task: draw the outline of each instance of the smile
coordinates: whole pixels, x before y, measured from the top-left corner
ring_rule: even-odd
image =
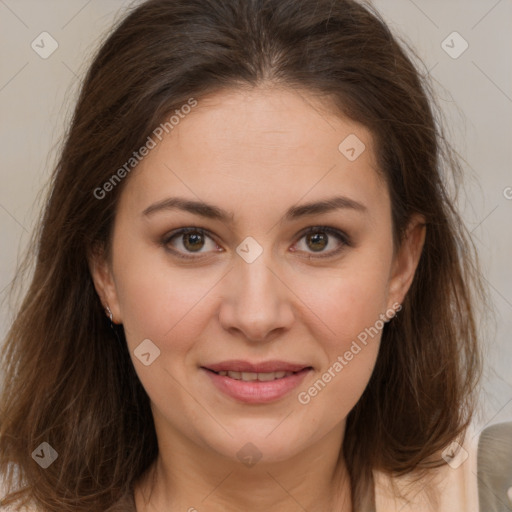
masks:
[[[263,373],[248,372],[226,371],[221,371],[217,372],[214,372],[221,376],[227,376],[232,379],[245,381],[247,382],[256,381],[265,382],[283,378],[292,375],[297,372],[283,371]]]
[[[285,397],[301,384],[304,379],[314,369],[310,366],[299,369],[296,366],[296,371],[291,370],[259,371],[242,371],[222,369],[216,370],[209,368],[201,367],[200,369],[209,379],[210,384],[223,395],[240,402],[248,404],[261,404],[274,402]]]

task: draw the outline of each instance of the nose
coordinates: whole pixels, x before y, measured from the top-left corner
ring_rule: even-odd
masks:
[[[225,282],[219,316],[220,323],[224,329],[230,332],[253,342],[262,342],[269,341],[289,330],[293,323],[294,319],[292,300],[293,294],[284,279],[272,267],[272,262],[265,257],[265,252],[252,263],[248,263],[241,258],[235,259],[234,268],[229,273]]]

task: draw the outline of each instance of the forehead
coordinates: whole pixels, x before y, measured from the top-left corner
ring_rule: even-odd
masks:
[[[274,87],[230,90],[224,90],[198,100],[197,105],[174,126],[142,161],[130,177],[122,200],[147,206],[148,202],[161,200],[170,195],[179,195],[232,206],[235,211],[241,208],[257,208],[274,200],[277,204],[307,201],[335,193],[346,195],[357,201],[374,204],[375,208],[386,208],[388,200],[387,191],[377,171],[372,133],[363,126],[335,113],[330,104],[305,91]]]
[[[347,136],[352,135],[352,141],[363,140],[367,150],[366,163],[370,163],[373,156],[373,138],[367,128],[336,113],[331,102],[321,99],[310,92],[281,87],[267,87],[247,89],[230,89],[221,91],[201,99],[196,107],[173,131],[175,135],[174,142],[178,143],[178,137],[201,134],[201,138],[194,143],[194,154],[208,152],[213,158],[222,156],[224,162],[231,157],[239,159],[250,156],[268,165],[279,164],[285,160],[297,164],[329,158],[338,159],[339,145]],[[229,154],[220,155],[223,148],[229,148]],[[190,149],[190,145],[183,150]]]

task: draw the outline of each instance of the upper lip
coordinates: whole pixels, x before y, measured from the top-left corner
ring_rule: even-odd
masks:
[[[258,373],[267,373],[281,371],[286,371],[297,372],[310,367],[310,365],[298,363],[293,363],[276,360],[265,361],[257,363],[241,360],[230,360],[204,366],[202,367],[216,372],[223,371],[249,372]]]

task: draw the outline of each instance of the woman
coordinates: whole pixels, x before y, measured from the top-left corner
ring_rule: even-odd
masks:
[[[5,379],[2,397],[0,464],[11,494],[3,502],[31,501],[34,510],[69,511],[257,510],[364,511],[471,509],[475,494],[447,498],[446,481],[468,477],[470,464],[454,464],[473,414],[481,361],[475,323],[475,306],[483,295],[474,250],[444,183],[460,168],[444,139],[429,88],[377,13],[351,0],[150,0],[135,8],[105,41],[89,69],[55,174],[37,240],[37,260],[32,283],[7,338],[3,356]]]

